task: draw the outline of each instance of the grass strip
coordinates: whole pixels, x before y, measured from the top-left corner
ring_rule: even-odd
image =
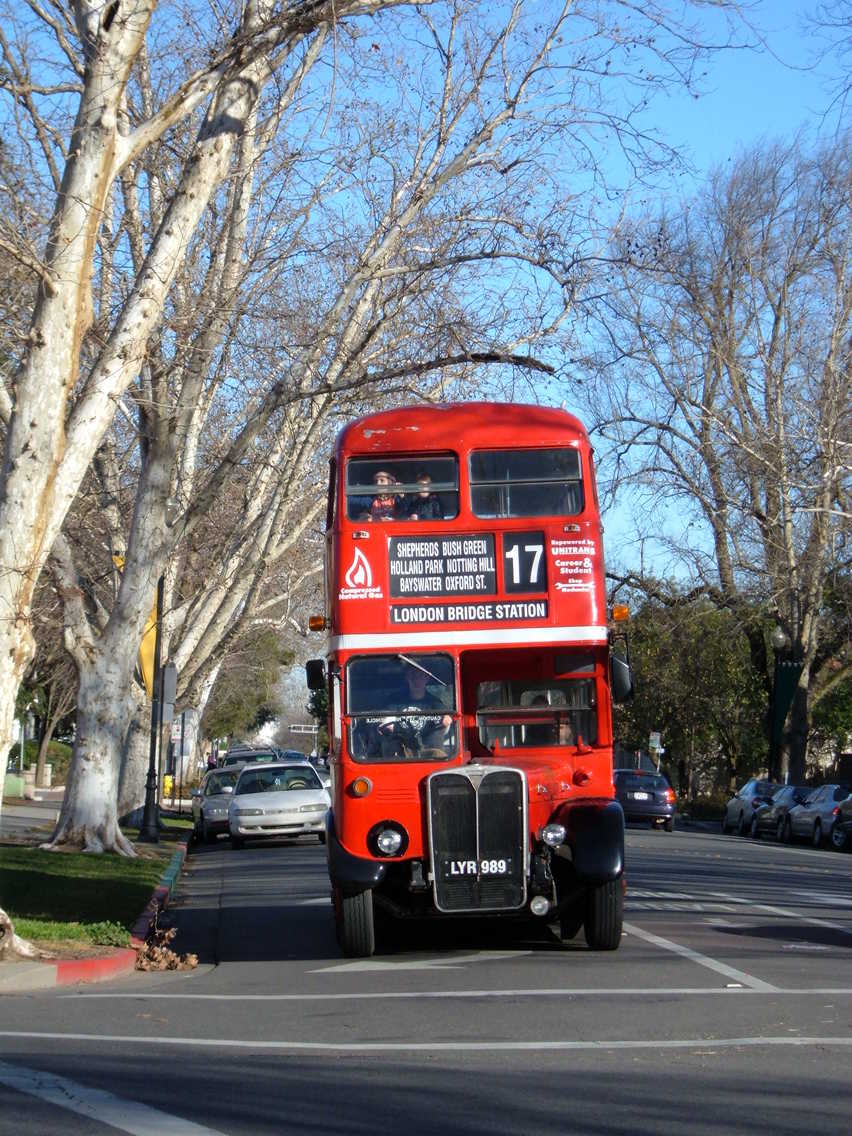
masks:
[[[38,848],[13,846],[0,847],[0,905],[12,918],[17,933],[25,938],[54,940],[61,939],[121,946],[127,943],[130,930],[144,909],[167,866],[174,849],[167,845],[146,848],[146,854],[136,859],[105,853],[100,855],[46,851]]]

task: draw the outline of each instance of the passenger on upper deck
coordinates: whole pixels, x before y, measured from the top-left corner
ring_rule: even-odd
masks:
[[[444,519],[444,511],[439,495],[431,491],[432,477],[423,470],[416,475],[416,482],[423,487],[407,501],[407,514],[409,519],[414,520]]]
[[[373,482],[377,487],[377,495],[373,498],[368,511],[368,516],[371,521],[388,521],[403,518],[402,498],[390,491],[392,487],[398,484],[396,477],[390,472],[385,470],[380,470],[373,475]]]

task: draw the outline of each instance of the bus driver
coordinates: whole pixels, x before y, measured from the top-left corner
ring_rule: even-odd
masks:
[[[415,753],[422,747],[432,748],[440,747],[447,738],[452,724],[452,716],[446,713],[438,714],[433,712],[442,709],[439,699],[427,689],[428,671],[409,665],[406,670],[407,697],[402,700],[406,703],[400,707],[401,718],[388,718],[379,727],[383,751],[389,749],[402,751],[401,757],[407,749]]]

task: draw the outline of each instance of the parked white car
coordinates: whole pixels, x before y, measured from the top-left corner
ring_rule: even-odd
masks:
[[[327,813],[332,801],[314,768],[306,761],[288,761],[243,766],[230,801],[228,823],[232,847],[239,849],[249,839],[316,835],[325,844]]]
[[[197,839],[212,844],[220,834],[228,833],[228,818],[230,801],[239,773],[239,767],[232,767],[227,769],[214,769],[207,772],[202,780],[200,788],[192,792],[193,835]]]

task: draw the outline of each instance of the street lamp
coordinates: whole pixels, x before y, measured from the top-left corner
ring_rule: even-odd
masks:
[[[787,634],[780,625],[776,625],[770,635],[770,643],[773,651],[774,661],[770,708],[770,718],[769,775],[771,779],[776,780],[780,779],[780,755],[781,739],[783,728],[783,719],[787,714],[779,715],[779,689],[780,659],[781,654],[788,645],[789,641]]]
[[[158,742],[162,727],[161,692],[162,677],[161,668],[161,634],[165,578],[161,575],[157,583],[156,602],[156,623],[153,668],[153,682],[151,716],[151,729],[149,747],[149,763],[147,775],[144,810],[138,840],[142,842],[159,843],[159,821],[157,805],[157,760]]]

